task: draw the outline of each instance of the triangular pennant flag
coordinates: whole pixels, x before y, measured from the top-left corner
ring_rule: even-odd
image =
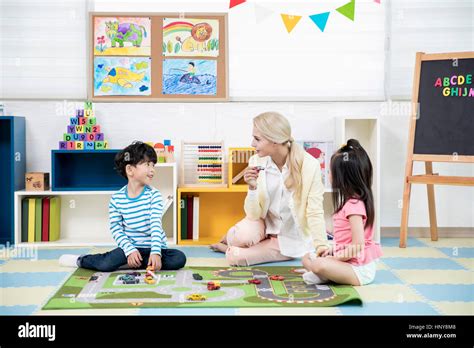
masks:
[[[311,20],[315,23],[322,32],[324,32],[325,27],[327,23],[328,18],[330,14],[330,12],[326,12],[322,13],[309,16]]]
[[[375,0],[373,1],[379,4],[382,2],[379,0]]]
[[[246,2],[246,0],[230,0],[229,9],[230,9],[241,4]]]
[[[267,18],[272,14],[274,13],[274,11],[270,9],[257,4],[257,3],[254,4],[255,8],[255,13],[256,23],[258,24],[265,20]]]
[[[355,0],[351,0],[350,2],[336,9],[336,11],[337,11],[346,17],[353,21],[354,21],[355,5]]]
[[[285,14],[281,14],[282,19],[289,34],[291,32],[300,20],[303,17],[299,16]]]

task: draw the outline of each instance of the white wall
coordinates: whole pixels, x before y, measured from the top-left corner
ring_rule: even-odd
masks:
[[[402,197],[403,183],[408,132],[408,115],[398,115],[387,113],[387,107],[377,102],[302,102],[292,103],[260,102],[232,102],[211,104],[193,103],[184,104],[166,103],[104,103],[96,104],[96,112],[99,123],[111,148],[122,148],[134,140],[159,141],[170,138],[177,146],[177,157],[180,151],[179,142],[183,140],[193,141],[198,140],[208,141],[224,139],[226,147],[235,146],[249,146],[251,139],[251,118],[263,111],[272,110],[279,111],[288,117],[293,127],[293,131],[295,139],[309,139],[332,140],[334,136],[334,116],[379,116],[381,126],[381,227],[399,226],[400,220],[399,201]],[[50,171],[50,150],[58,148],[58,142],[65,131],[68,120],[61,112],[64,101],[9,101],[7,105],[9,114],[26,116],[27,120],[27,171]],[[474,227],[473,214],[474,187],[449,187],[437,186],[435,190],[439,226],[462,227]],[[410,226],[428,226],[426,188],[420,185],[414,185],[410,213]],[[434,169],[445,175],[463,175],[474,176],[473,166],[464,164],[452,165],[434,163]],[[415,172],[421,173],[424,168],[415,164]]]
[[[262,111],[275,110],[289,116],[296,139],[332,140],[334,136],[334,116],[379,116],[381,126],[381,227],[399,226],[408,130],[408,114],[397,112],[397,105],[383,105],[384,96],[410,98],[414,52],[421,50],[428,52],[445,52],[451,50],[473,50],[474,6],[470,0],[458,0],[455,7],[449,0],[423,0],[383,1],[380,8],[371,0],[357,1],[359,11],[353,23],[332,13],[325,33],[320,33],[306,17],[289,36],[285,31],[278,11],[306,15],[321,12],[345,4],[346,0],[323,0],[316,2],[258,0],[261,4],[276,11],[267,21],[257,25],[252,10],[255,1],[249,1],[229,12],[230,71],[229,76],[232,102],[215,104],[211,103],[96,103],[98,120],[112,148],[120,148],[134,140],[159,141],[169,137],[179,147],[180,140],[224,140],[226,146],[247,146],[250,142],[252,117]],[[229,0],[180,1],[176,0],[142,1],[116,0],[63,0],[60,6],[54,6],[55,0],[3,0],[0,16],[1,61],[1,85],[8,114],[27,116],[27,171],[50,171],[50,150],[56,149],[69,121],[62,112],[63,98],[84,99],[86,89],[85,42],[79,41],[76,46],[65,40],[67,33],[60,32],[57,45],[64,45],[73,58],[79,53],[75,68],[69,70],[56,67],[46,70],[48,55],[58,51],[38,50],[38,41],[44,39],[50,25],[71,29],[72,39],[79,40],[85,28],[80,19],[88,17],[80,12],[81,6],[92,11],[151,11],[196,12],[203,11],[226,12]],[[436,186],[438,226],[474,227],[474,187]],[[412,191],[410,226],[428,226],[426,188],[416,184]],[[464,164],[453,165],[434,163],[434,169],[445,175],[474,175],[473,166]],[[269,62],[269,53],[278,56],[277,66],[270,66],[284,75],[285,80],[265,80],[264,62]],[[310,87],[299,84],[302,78],[314,78],[316,84]],[[55,12],[31,10],[39,4],[55,8]],[[28,40],[30,29],[40,31],[37,41]],[[17,74],[24,80],[33,77],[32,82],[14,85]],[[33,19],[37,15],[48,16],[49,20],[41,23]],[[25,98],[38,97],[53,98],[49,100],[30,101]],[[68,20],[50,18],[60,15],[62,10]],[[385,10],[393,7],[394,12],[383,18]],[[423,167],[416,162],[415,172],[422,173]],[[334,71],[335,60],[343,69]],[[320,101],[295,102],[301,98]],[[326,90],[319,88],[321,84],[334,88]],[[385,37],[389,35],[391,44],[385,45]],[[54,84],[51,76],[62,81]],[[70,75],[61,76],[63,71],[70,71]],[[69,10],[68,4],[80,10]],[[258,97],[262,102],[249,101]],[[353,84],[361,76],[360,83]],[[349,102],[355,99],[366,101]]]

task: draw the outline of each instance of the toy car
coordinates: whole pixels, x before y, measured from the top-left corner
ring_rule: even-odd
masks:
[[[212,281],[207,283],[207,288],[209,291],[218,290],[222,287],[221,286],[220,282],[216,281]]]
[[[203,278],[200,274],[196,273],[192,273],[194,274],[192,275],[194,280],[202,280]]]
[[[206,296],[199,294],[191,294],[187,296],[187,300],[192,301],[204,301],[206,300]]]
[[[150,284],[155,284],[156,281],[155,280],[152,276],[146,276],[144,279],[145,283]]]
[[[136,277],[136,276],[140,276],[141,275],[140,272],[131,272],[126,274],[128,274],[128,275]]]
[[[248,283],[253,284],[257,284],[255,285],[261,284],[261,281],[258,279],[250,279],[249,278]]]
[[[90,281],[96,281],[98,278],[98,276],[91,276],[89,280]]]
[[[122,280],[123,284],[137,284],[139,283],[139,279],[138,278],[134,278],[132,279],[128,279]]]
[[[285,279],[283,276],[277,275],[273,275],[269,277],[271,280],[275,280],[282,281]]]

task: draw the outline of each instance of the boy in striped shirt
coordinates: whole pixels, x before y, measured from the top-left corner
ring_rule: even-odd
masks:
[[[155,150],[150,146],[141,142],[134,142],[116,155],[115,160],[115,170],[128,180],[128,184],[112,195],[109,205],[109,213],[110,231],[119,248],[102,254],[76,255],[62,255],[59,261],[62,266],[76,266],[89,269],[107,272],[113,271],[126,264],[131,268],[145,268],[150,265],[156,270],[174,270],[184,267],[186,260],[184,253],[175,249],[168,249],[166,235],[162,228],[163,200],[160,191],[150,186],[154,173],[154,167],[157,161]]]

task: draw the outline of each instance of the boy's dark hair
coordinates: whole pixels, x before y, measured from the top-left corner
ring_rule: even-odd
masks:
[[[371,187],[373,170],[369,156],[357,140],[353,139],[349,139],[346,144],[332,155],[330,166],[332,178],[332,193],[334,212],[339,212],[348,200],[354,198],[363,201],[366,209],[367,219],[364,227],[373,226],[375,214],[374,209],[374,201]]]
[[[140,164],[144,162],[153,162],[155,165],[157,162],[157,156],[155,151],[153,147],[140,141],[134,141],[133,143],[125,148],[116,155],[114,160],[115,164],[115,170],[123,177],[127,179],[126,166],[129,164],[133,166]]]
[[[193,65],[191,66],[195,67],[195,64],[193,62],[189,62],[189,65]]]

